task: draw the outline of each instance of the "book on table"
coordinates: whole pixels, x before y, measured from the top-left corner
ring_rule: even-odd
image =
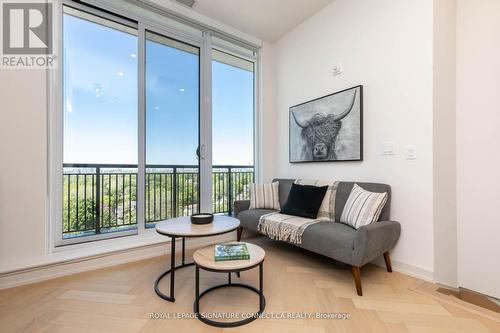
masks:
[[[246,244],[238,243],[229,243],[227,244],[219,244],[215,245],[214,257],[215,261],[238,260],[243,260],[250,259],[249,252]]]

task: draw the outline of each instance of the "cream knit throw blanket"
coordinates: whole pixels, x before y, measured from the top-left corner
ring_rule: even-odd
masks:
[[[300,245],[302,242],[302,236],[306,228],[311,225],[322,221],[316,219],[312,219],[273,212],[273,213],[266,214],[260,217],[258,225],[258,230],[270,238],[276,240],[286,241],[287,242]]]

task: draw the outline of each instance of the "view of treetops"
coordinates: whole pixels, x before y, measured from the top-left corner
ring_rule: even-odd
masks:
[[[82,18],[65,13],[63,21],[64,141],[63,158],[63,233],[65,238],[136,228],[137,220],[137,195],[139,148],[138,37],[135,29],[102,19]],[[156,221],[197,212],[200,199],[199,186],[200,181],[198,153],[200,124],[199,48],[149,32],[146,36],[145,55],[145,217],[146,227],[152,227]],[[212,65],[212,167],[213,213],[231,213],[233,200],[248,198],[247,184],[253,181],[254,173],[253,146],[254,78],[253,63],[214,49]]]

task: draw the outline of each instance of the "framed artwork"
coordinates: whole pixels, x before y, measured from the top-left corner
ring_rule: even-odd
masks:
[[[289,163],[312,162],[361,161],[363,161],[363,86],[360,85],[312,100],[289,108]]]

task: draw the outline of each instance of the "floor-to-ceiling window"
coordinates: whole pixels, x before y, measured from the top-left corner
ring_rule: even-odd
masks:
[[[249,199],[248,183],[253,182],[254,170],[254,63],[226,52],[216,49],[212,50],[212,152],[213,174],[212,190],[213,194],[213,212],[232,212],[233,200]]]
[[[145,78],[146,96],[146,140],[145,221],[147,227],[153,226],[155,222],[174,217],[189,215],[198,212],[199,194],[199,163],[197,153],[199,141],[199,48],[147,31],[146,36],[146,50],[145,54],[146,72]]]
[[[62,176],[54,181],[54,187],[60,189],[57,199],[60,204],[54,243],[60,245],[146,232],[159,221],[200,211],[201,207],[219,214],[231,214],[233,200],[247,199],[249,195],[247,185],[254,181],[255,83],[256,54],[254,49],[248,50],[211,34],[172,19],[165,20],[156,13],[147,12],[144,21],[128,18],[77,3],[65,2],[62,13],[62,46],[60,114],[61,142],[56,142],[54,151],[61,153]],[[129,9],[134,10],[133,2],[125,2]],[[208,138],[202,133],[212,133]]]
[[[63,219],[62,228],[63,238],[92,235],[135,228],[137,222],[136,197],[136,180],[138,156],[137,91],[138,70],[137,55],[138,40],[136,28],[97,16],[66,8],[63,17],[63,191]]]

